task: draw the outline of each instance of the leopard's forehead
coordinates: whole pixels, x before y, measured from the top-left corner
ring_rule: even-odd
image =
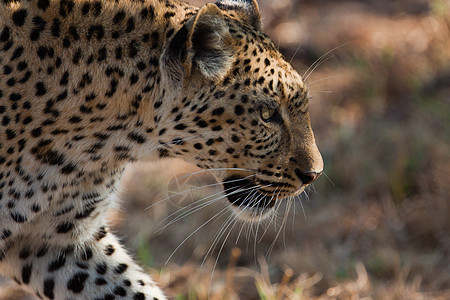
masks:
[[[261,88],[265,94],[270,96],[281,105],[286,105],[290,108],[297,108],[307,103],[308,97],[307,87],[302,78],[280,52],[270,38],[261,31],[250,26],[244,23],[240,20],[232,13],[228,13],[227,21],[230,28],[230,32],[233,37],[237,51],[235,53],[236,59],[234,68],[230,76],[241,75],[245,85],[247,85]]]

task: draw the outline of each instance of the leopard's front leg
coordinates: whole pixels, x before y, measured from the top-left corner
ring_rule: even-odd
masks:
[[[4,273],[15,279],[18,283],[29,289],[42,299],[115,299],[119,298],[139,300],[146,299],[166,299],[162,292],[150,278],[129,256],[112,233],[104,226],[100,226],[91,239],[80,244],[72,243],[62,246],[51,246],[24,236],[18,239],[8,251],[4,260],[0,263],[0,267]]]

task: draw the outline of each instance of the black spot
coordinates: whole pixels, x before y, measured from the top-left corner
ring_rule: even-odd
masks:
[[[0,40],[1,42],[5,42],[9,40],[10,38],[10,31],[9,27],[4,27],[2,30],[1,34],[0,35]]]
[[[215,109],[212,111],[212,115],[215,116],[219,116],[223,114],[224,112],[224,108],[222,107]]]
[[[31,131],[31,135],[34,137],[38,137],[40,136],[42,132],[42,128],[40,127],[38,127],[36,128]]]
[[[122,9],[121,11],[117,12],[115,16],[113,18],[113,24],[116,24],[122,21],[125,17],[125,13]]]
[[[127,279],[125,279],[124,281],[123,279],[123,284],[126,286],[130,287],[131,286],[131,282]]]
[[[20,251],[19,256],[20,259],[24,259],[28,258],[31,253],[30,249],[26,247]]]
[[[79,36],[77,28],[74,26],[70,26],[69,29],[69,33],[75,41],[79,40],[80,38],[80,36]]]
[[[107,245],[105,249],[104,250],[105,254],[108,256],[112,255],[115,251],[115,247],[114,249],[113,245]]]
[[[57,270],[64,266],[66,261],[65,255],[64,254],[60,254],[57,259],[51,262],[48,267],[48,272],[52,272]]]
[[[65,48],[69,48],[71,43],[70,42],[70,41],[67,37],[63,39],[63,47]]]
[[[31,31],[30,35],[30,39],[33,41],[35,41],[39,39],[40,35],[40,33],[44,30],[47,23],[47,22],[40,17],[38,16],[37,16],[32,19],[34,26],[36,27]]]
[[[32,266],[31,264],[27,264],[23,266],[22,271],[22,282],[26,284],[29,284],[32,271]]]
[[[120,274],[124,273],[127,270],[128,266],[127,264],[122,263],[118,265],[114,270],[115,273]]]
[[[97,285],[106,285],[107,283],[107,282],[104,278],[100,277],[97,277],[94,282]]]
[[[80,112],[87,114],[91,114],[92,112],[92,108],[85,105],[81,105],[79,108]]]
[[[201,150],[203,147],[201,143],[196,143],[195,145],[194,143],[194,148],[198,150]]]
[[[133,297],[133,300],[145,300],[146,298],[144,294],[140,292],[136,293]]]
[[[115,55],[116,59],[120,60],[122,57],[122,48],[123,47],[119,46],[117,47],[116,47],[115,51]]]
[[[137,44],[136,40],[132,40],[129,45],[128,47],[129,49],[129,57],[133,58],[137,55],[139,50],[138,47],[138,42]]]
[[[112,79],[110,83],[110,88],[105,94],[105,96],[110,97],[111,97],[116,93],[117,89],[118,81],[116,79]]]
[[[91,3],[88,2],[84,3],[81,9],[81,11],[83,15],[87,15],[89,12],[90,8],[90,4]]]
[[[68,81],[69,73],[70,72],[66,71],[61,78],[59,84],[62,85],[67,85]]]
[[[87,37],[89,41],[95,34],[97,40],[101,40],[104,36],[104,29],[102,25],[93,25],[88,28],[88,33]]]
[[[130,84],[132,85],[136,83],[139,79],[139,76],[136,74],[132,74],[130,77]]]
[[[94,239],[97,241],[98,241],[104,238],[107,234],[106,228],[102,226],[103,227],[100,227],[99,231],[94,235]]]
[[[9,99],[12,101],[17,101],[21,99],[22,98],[21,94],[11,93]]]
[[[60,20],[56,18],[54,18],[52,24],[51,28],[51,32],[54,37],[59,37],[60,35]]]
[[[196,124],[196,125],[201,128],[205,128],[209,125],[208,124],[207,122],[203,120],[199,120]]]
[[[23,54],[24,49],[21,45],[20,47],[17,47],[14,51],[11,57],[11,61],[12,61],[18,58]]]
[[[69,120],[69,122],[75,124],[80,122],[83,120],[78,116],[72,116]]]
[[[158,154],[160,158],[166,158],[170,157],[169,151],[166,149],[160,148],[162,149],[158,149]]]
[[[56,151],[50,150],[49,150],[41,157],[43,162],[52,165],[62,165],[65,159],[64,155]]]
[[[74,293],[80,293],[84,288],[84,283],[89,276],[89,274],[84,272],[78,272],[70,279],[66,287]]]
[[[127,137],[131,140],[139,144],[142,144],[146,142],[146,138],[142,135],[138,133],[134,132],[130,132]]]
[[[37,257],[41,257],[45,255],[47,253],[48,249],[46,245],[45,245],[41,247],[38,251],[36,255]]]
[[[138,61],[137,68],[141,71],[145,70],[146,66],[146,64],[144,62],[140,61],[139,63]]]
[[[164,18],[166,19],[170,19],[168,18],[175,16],[175,13],[173,12],[167,12],[164,14]]]
[[[23,223],[27,221],[27,218],[25,216],[18,213],[11,213],[10,215],[13,220],[18,223]]]
[[[67,98],[68,94],[68,91],[66,90],[64,91],[57,96],[56,101],[58,101],[56,102],[61,101]]]
[[[53,279],[46,279],[44,282],[44,295],[48,297],[50,299],[54,299],[54,294],[53,290],[55,285],[55,283]]]
[[[106,47],[103,47],[98,50],[98,55],[97,59],[99,62],[105,60],[107,56],[107,51]]]
[[[187,128],[188,127],[184,124],[183,123],[179,124],[178,123],[175,127],[174,125],[174,129],[179,130],[183,130]]]
[[[10,122],[11,120],[9,116],[4,116],[2,120],[2,124],[3,126],[7,126]]]
[[[7,51],[12,47],[13,43],[13,41],[10,41],[8,42],[4,45],[3,50],[4,51],[6,52]]]
[[[13,21],[16,26],[22,26],[26,23],[25,22],[27,16],[27,12],[25,9],[21,9],[16,11],[15,11],[12,16]]]
[[[208,104],[203,105],[201,108],[200,107],[197,111],[197,113],[200,114],[204,112],[205,112],[208,107]]]
[[[72,60],[72,61],[74,64],[78,64],[81,58],[82,53],[81,50],[82,49],[77,49],[77,50],[74,54]]]
[[[12,232],[10,230],[6,229],[5,228],[0,236],[0,239],[3,240],[7,239],[10,235],[11,237]]]
[[[162,101],[156,101],[153,106],[156,110],[157,109],[162,105]]]
[[[9,27],[4,27],[2,30],[1,34],[0,35],[0,40],[1,42],[5,42],[9,40],[10,38],[10,31]]]
[[[115,287],[113,291],[114,293],[115,294],[119,296],[125,297],[127,293],[126,294],[126,290],[122,287],[120,286],[116,286],[118,287]]]
[[[10,86],[14,86],[16,84],[16,80],[14,78],[10,78],[7,82],[7,85]]]
[[[59,224],[56,229],[57,233],[62,234],[66,233],[73,229],[74,225],[73,223],[68,222],[64,222],[60,224]]]
[[[61,174],[69,174],[76,170],[76,165],[75,165],[71,163],[68,164],[61,169]]]
[[[231,154],[235,152],[236,151],[232,148],[227,148],[226,152],[229,154]]]
[[[106,263],[103,262],[99,264],[96,267],[96,272],[101,275],[104,275],[105,274],[107,270],[107,266]]]
[[[35,213],[37,213],[41,211],[41,207],[37,204],[33,204],[31,208],[31,210]]]
[[[44,11],[50,6],[50,1],[48,0],[38,0],[38,7]]]
[[[164,128],[160,130],[158,134],[160,136],[164,134],[164,133],[168,130]]]
[[[4,75],[7,75],[11,73],[12,72],[12,68],[9,66],[4,66],[3,70],[4,68]]]
[[[132,17],[130,17],[127,22],[126,32],[129,33],[133,30],[134,30],[135,26],[134,18]]]
[[[102,5],[100,1],[96,1],[95,3],[94,1],[93,8],[94,16],[99,16],[102,10]]]
[[[235,108],[235,114],[238,115],[242,115],[244,112],[244,108],[240,105],[236,105]]]

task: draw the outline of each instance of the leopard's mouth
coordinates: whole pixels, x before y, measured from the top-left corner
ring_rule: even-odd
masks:
[[[270,192],[266,191],[261,187],[257,185],[252,181],[246,178],[234,175],[226,178],[223,182],[224,189],[227,199],[234,209],[247,210],[252,215],[262,215],[269,211],[271,211],[275,205],[276,199]]]

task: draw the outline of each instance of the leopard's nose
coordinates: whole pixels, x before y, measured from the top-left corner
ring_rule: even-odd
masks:
[[[303,183],[304,184],[309,184],[316,180],[322,173],[322,171],[318,172],[303,172],[299,169],[295,169],[295,172],[296,174]]]

